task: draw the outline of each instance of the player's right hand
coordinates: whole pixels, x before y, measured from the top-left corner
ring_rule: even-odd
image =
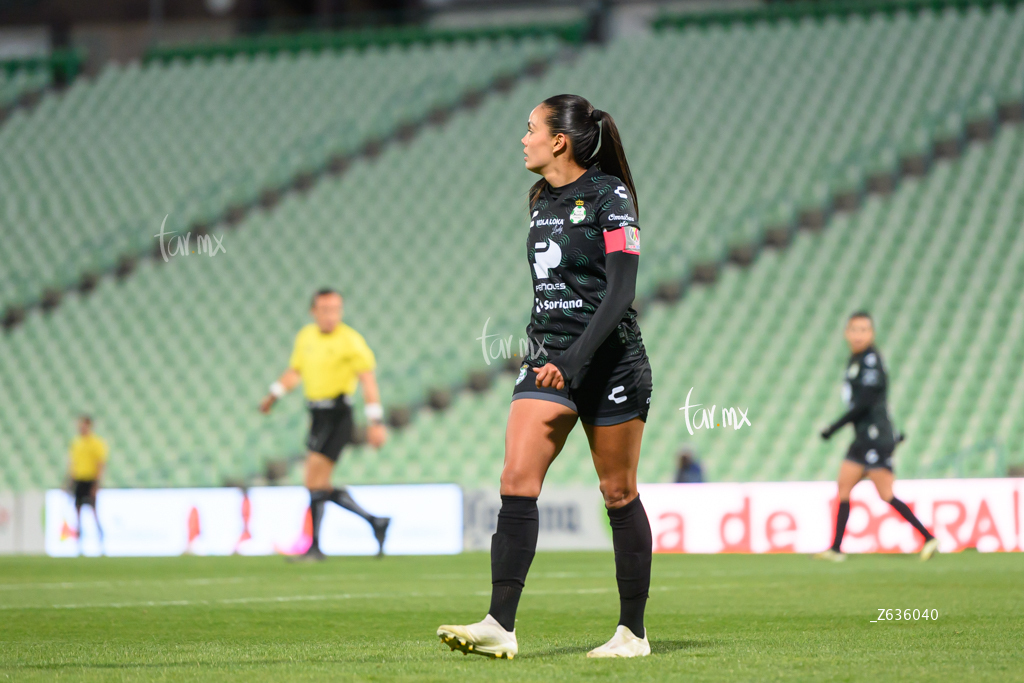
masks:
[[[552,387],[558,390],[562,390],[565,385],[564,379],[559,368],[550,362],[539,368],[532,368],[536,374],[535,379],[535,383],[538,388],[547,387]]]
[[[268,394],[263,400],[260,404],[259,408],[260,412],[264,414],[268,414],[276,401],[276,398],[272,394]]]
[[[386,429],[383,424],[370,424],[367,429],[367,441],[373,448],[380,448],[385,442],[387,438]]]

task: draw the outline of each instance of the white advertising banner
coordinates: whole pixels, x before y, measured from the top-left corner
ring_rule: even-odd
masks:
[[[311,543],[311,521],[308,491],[301,487],[255,487],[245,491],[236,488],[202,489],[101,489],[97,502],[99,521],[103,531],[103,547],[91,507],[82,509],[81,545],[73,498],[63,490],[51,490],[46,493],[45,550],[50,556],[96,555],[102,553],[113,556],[226,555],[233,554],[298,554],[306,551]],[[387,554],[449,554],[461,552],[463,541],[463,506],[461,488],[456,485],[353,486],[348,489],[354,500],[371,513],[392,518],[384,548]],[[369,524],[354,514],[328,502],[321,525],[321,549],[328,555],[375,555],[378,547]]]
[[[596,486],[586,487],[545,487],[538,500],[539,528],[537,550],[608,550],[612,548],[610,528],[602,495]],[[499,489],[495,488],[465,491],[464,504],[464,546],[466,550],[489,550],[492,536],[496,529],[498,512],[502,506]]]
[[[774,552],[814,553],[831,546],[837,505],[836,484],[832,482],[781,482],[765,483],[643,484],[638,488],[651,523],[655,552],[667,553]],[[973,547],[982,552],[1022,550],[1024,479],[953,479],[896,481],[894,492],[940,541],[940,552],[954,552]],[[842,546],[844,553],[884,552],[901,553],[918,551],[923,544],[921,536],[890,506],[879,498],[872,483],[865,480],[856,485],[851,496],[851,511]]]

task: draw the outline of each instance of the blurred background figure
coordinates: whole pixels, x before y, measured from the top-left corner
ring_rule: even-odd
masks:
[[[360,333],[342,322],[343,300],[338,292],[330,288],[321,288],[312,296],[310,312],[315,321],[302,328],[296,337],[289,366],[269,388],[269,392],[260,404],[260,411],[266,415],[278,400],[301,383],[305,384],[305,394],[311,417],[307,446],[305,484],[311,496],[312,542],[306,553],[295,558],[307,561],[321,561],[325,557],[319,546],[319,532],[325,504],[332,502],[360,516],[370,524],[379,546],[378,556],[382,556],[384,543],[390,518],[371,514],[358,505],[346,489],[332,487],[331,476],[343,448],[352,442],[354,425],[352,411],[353,397],[358,385],[362,385],[365,402],[364,408],[368,421],[367,442],[376,449],[382,446],[386,439],[380,395],[375,375],[376,357]]]
[[[82,548],[82,527],[81,514],[84,504],[92,507],[99,535],[101,552],[103,547],[103,536],[96,505],[96,499],[100,481],[108,456],[108,448],[104,440],[94,433],[92,418],[87,415],[81,415],[78,421],[78,434],[72,441],[69,452],[69,474],[72,481],[75,502],[79,553]]]
[[[677,467],[674,479],[675,483],[700,483],[704,481],[703,472],[699,461],[697,460],[695,447],[691,444],[684,444],[677,454]]]

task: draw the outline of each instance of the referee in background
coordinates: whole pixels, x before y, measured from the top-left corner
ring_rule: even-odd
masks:
[[[101,554],[103,550],[103,534],[96,506],[96,501],[99,484],[108,456],[108,448],[104,440],[94,433],[92,418],[87,415],[80,415],[78,422],[78,435],[73,439],[69,451],[69,472],[72,482],[76,513],[79,553],[82,553],[82,533],[81,512],[84,504],[92,507],[99,535]]]
[[[352,440],[353,428],[352,402],[357,383],[361,383],[364,395],[365,413],[369,421],[367,442],[377,449],[387,440],[379,391],[374,372],[375,356],[361,335],[342,321],[343,300],[338,291],[323,287],[312,296],[311,313],[315,321],[302,328],[297,335],[288,367],[272,385],[260,406],[261,412],[268,413],[278,399],[302,382],[311,416],[311,425],[306,444],[308,451],[305,474],[305,485],[310,490],[312,526],[312,544],[301,559],[317,561],[324,559],[319,543],[319,532],[325,504],[330,501],[364,518],[372,527],[379,546],[378,556],[382,555],[384,542],[390,518],[373,516],[358,505],[345,488],[333,488],[330,476],[344,446]]]

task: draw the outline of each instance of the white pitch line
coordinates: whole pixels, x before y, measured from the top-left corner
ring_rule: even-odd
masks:
[[[309,595],[233,598],[210,600],[179,600],[70,604],[37,605],[31,606],[0,606],[0,610],[48,610],[114,608],[156,607],[177,606],[199,606],[203,605],[261,603],[280,603],[306,601],[316,601],[378,598],[391,596],[378,593],[358,594]],[[394,597],[404,597],[411,594],[395,594]]]
[[[0,606],[0,611],[35,610],[68,610],[87,609],[198,606],[276,603],[369,599],[392,599],[414,597],[449,597],[453,594],[437,592],[429,593],[412,591],[399,593],[356,593],[228,598],[212,600],[173,600],[75,604],[62,604],[19,606]],[[548,590],[529,590],[528,595],[569,595],[600,594],[614,592],[615,588],[599,588]],[[651,589],[651,592],[675,591],[675,587],[662,586]],[[490,592],[480,591],[473,595],[489,596]]]
[[[257,577],[222,577],[216,578],[162,579],[102,581],[58,582],[14,583],[0,584],[0,591],[32,589],[68,589],[137,586],[159,585],[181,583],[188,585],[199,586],[237,583],[255,581]]]

